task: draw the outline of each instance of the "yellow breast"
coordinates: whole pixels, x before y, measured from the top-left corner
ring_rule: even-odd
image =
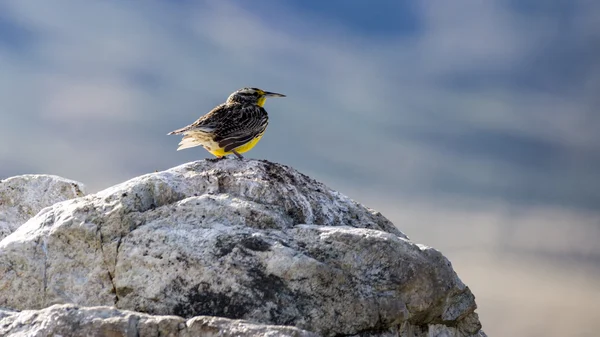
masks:
[[[240,146],[235,149],[239,154],[246,152],[250,150],[259,142],[262,137],[264,133],[265,132],[263,132],[245,144]],[[233,152],[225,152],[223,148],[219,148],[217,149],[209,152],[214,155],[218,157],[221,157],[227,155],[233,154]]]

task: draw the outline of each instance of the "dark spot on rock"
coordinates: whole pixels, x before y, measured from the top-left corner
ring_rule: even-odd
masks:
[[[267,251],[272,246],[262,238],[243,235],[224,235],[216,239],[213,250],[218,257],[230,255],[218,261],[224,270],[236,269],[236,273],[229,275],[217,275],[210,280],[202,282],[187,280],[177,277],[164,291],[166,297],[174,297],[179,299],[170,313],[187,318],[200,315],[218,316],[236,319],[251,319],[252,312],[261,311],[268,313],[270,323],[288,325],[292,325],[302,317],[298,313],[307,314],[314,305],[310,297],[289,288],[284,280],[277,276],[267,273],[263,265],[255,256],[257,251]]]
[[[285,171],[287,177],[291,184],[292,183],[294,185],[299,185],[300,183],[297,179],[295,175],[291,174],[289,171]]]
[[[231,253],[236,245],[235,241],[230,237],[228,236],[221,236],[216,239],[214,247],[215,247],[215,256],[220,258],[221,257],[225,256]]]
[[[314,182],[317,183],[316,181],[305,174],[300,172],[296,171],[301,177],[310,182]]]
[[[298,207],[292,206],[293,207],[289,207],[286,211],[286,214],[291,217],[295,225],[296,224],[302,224],[306,222],[306,218],[304,215],[303,211]]]
[[[117,296],[122,297],[126,296],[134,291],[134,289],[129,287],[119,287],[121,288],[117,288],[116,291]]]
[[[199,284],[192,286],[185,295],[185,299],[176,304],[173,310],[173,314],[187,318],[200,315],[218,316],[235,319],[244,318],[244,316],[254,308],[253,302],[246,298],[241,294],[230,291],[226,293],[213,291],[209,283],[203,282]],[[185,281],[177,277],[172,285],[172,290],[176,293],[183,293],[184,289],[188,288]]]
[[[320,212],[315,212],[315,216],[314,223],[317,225],[322,225],[320,226],[328,225],[327,220],[328,220],[324,215],[323,213],[319,211]]]
[[[277,229],[281,227],[279,225],[271,216],[262,214],[250,208],[249,213],[246,217],[246,224],[247,226],[259,229]]]
[[[340,251],[334,247],[329,243],[325,243],[315,246],[311,246],[307,247],[307,246],[301,247],[307,255],[316,260],[328,264],[332,262],[332,261],[336,261],[340,259]]]
[[[267,242],[258,237],[251,236],[249,237],[243,238],[241,241],[241,245],[244,247],[254,251],[261,251],[259,252],[267,251],[270,249],[271,245]]]
[[[272,274],[266,275],[263,269],[255,266],[248,269],[248,276],[250,276],[250,281],[249,288],[259,292],[259,296],[260,296],[262,300],[277,301],[277,295],[285,293],[289,291],[282,279]]]
[[[232,177],[227,173],[222,171],[218,171],[214,174],[217,180],[218,188],[218,193],[226,193],[226,187],[230,186],[231,184]]]
[[[84,194],[76,183],[71,183],[71,185],[75,190],[76,195],[82,195]]]
[[[127,193],[122,193],[121,197],[127,197]]]
[[[267,175],[267,179],[275,181],[279,183],[286,183],[284,176],[282,173],[282,168],[277,165],[271,162],[265,160],[261,160],[264,164],[265,172]]]

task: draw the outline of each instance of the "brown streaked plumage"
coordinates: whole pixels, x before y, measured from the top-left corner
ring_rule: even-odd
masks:
[[[269,92],[256,88],[242,88],[231,94],[225,103],[218,106],[192,124],[180,129],[170,132],[169,135],[176,134],[182,134],[183,138],[177,150],[180,150],[201,145],[210,153],[220,158],[229,154],[235,154],[238,158],[242,159],[241,153],[247,152],[255,146],[263,135],[268,124],[268,115],[263,106],[267,97],[285,97],[285,95]]]

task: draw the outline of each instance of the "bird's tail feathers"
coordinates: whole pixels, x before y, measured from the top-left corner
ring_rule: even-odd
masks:
[[[198,139],[191,137],[184,137],[180,143],[178,145],[180,146],[177,148],[177,152],[178,151],[185,149],[202,145],[202,141],[201,143]]]
[[[213,142],[212,138],[212,134],[200,131],[197,128],[192,131],[188,131],[184,132],[184,136],[179,144],[178,151],[184,149],[188,148],[207,144],[211,144]],[[214,145],[217,146],[219,145]]]
[[[189,125],[187,126],[173,131],[167,134],[168,135],[172,135],[183,134],[187,132],[192,132],[209,133],[213,132],[215,130],[215,126],[209,125],[203,125],[199,126],[195,125]]]
[[[188,129],[189,131],[189,126],[186,126],[186,127],[169,132],[167,135],[174,135],[181,134],[187,131]]]

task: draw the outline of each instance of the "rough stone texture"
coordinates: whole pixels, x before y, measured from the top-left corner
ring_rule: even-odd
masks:
[[[264,161],[242,161],[228,159],[219,161],[206,160],[187,164],[162,172],[145,175],[92,195],[59,203],[43,211],[0,242],[0,306],[18,310],[43,308],[56,303],[74,303],[85,306],[107,305],[158,315],[176,315],[188,318],[200,315],[245,319],[255,322],[293,326],[327,335],[396,336],[482,336],[473,295],[453,271],[449,261],[434,249],[413,243],[380,214],[361,205],[288,167]]]
[[[44,208],[52,205],[58,202],[78,197],[83,196],[85,188],[81,183],[50,175],[23,175],[0,180],[0,240],[7,236],[32,217]]]
[[[214,317],[200,316],[188,320],[175,316],[154,316],[130,311],[120,310],[110,307],[94,307],[80,308],[75,305],[56,305],[40,310],[29,310],[10,314],[0,318],[0,336],[12,337],[23,336],[80,336],[117,337],[138,336],[149,337],[153,336],[178,337],[214,336],[227,337],[243,336],[296,337],[316,337],[316,334],[293,327],[256,324],[251,322]]]

